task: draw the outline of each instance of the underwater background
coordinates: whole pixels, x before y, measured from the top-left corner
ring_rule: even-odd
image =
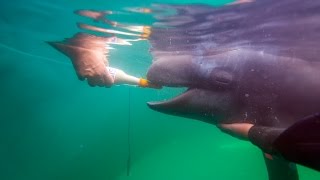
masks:
[[[216,179],[233,180],[256,179],[267,180],[267,173],[261,151],[249,142],[239,140],[220,132],[216,127],[199,121],[162,114],[151,110],[146,106],[146,102],[169,98],[183,90],[167,88],[163,90],[144,89],[128,86],[115,86],[111,88],[91,87],[85,82],[79,81],[69,59],[48,45],[45,41],[59,41],[81,31],[76,25],[76,21],[92,23],[92,20],[78,16],[72,12],[79,9],[88,9],[120,11],[127,7],[147,7],[154,3],[201,3],[221,6],[230,0],[168,0],[154,1],[124,0],[120,1],[94,0],[65,1],[61,0],[11,0],[0,2],[0,76],[1,80],[0,93],[0,180],[106,180],[174,180],[178,179],[191,180],[203,180]],[[112,51],[109,58],[111,66],[120,68],[135,76],[144,77],[152,61],[147,41],[139,41],[129,48],[119,47]],[[153,20],[151,16],[118,16],[117,21],[152,24]],[[319,180],[320,176],[318,172],[299,166],[300,180]]]

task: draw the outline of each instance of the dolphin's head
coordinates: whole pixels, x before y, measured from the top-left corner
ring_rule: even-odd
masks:
[[[236,4],[220,7],[213,7],[202,5],[165,5],[165,9],[173,9],[176,13],[172,15],[160,15],[156,17],[157,23],[153,29],[150,37],[151,51],[154,60],[147,74],[149,80],[153,83],[171,87],[188,87],[186,92],[168,101],[148,103],[149,107],[155,110],[169,114],[199,119],[212,123],[222,122],[240,121],[232,119],[242,119],[242,121],[278,126],[289,119],[298,119],[318,111],[320,105],[318,99],[320,90],[319,71],[319,32],[320,2],[301,3],[297,0],[286,0],[282,1],[270,0],[266,1],[261,0],[243,4]]]
[[[234,91],[237,84],[237,78],[235,72],[231,69],[233,65],[225,61],[224,62],[214,58],[210,59],[201,57],[195,58],[189,55],[181,55],[174,59],[164,56],[160,57],[164,59],[156,59],[150,68],[147,75],[148,80],[159,85],[171,87],[187,87],[186,91],[180,95],[170,100],[158,102],[149,102],[148,105],[151,109],[165,113],[175,115],[197,119],[208,122],[214,123],[229,114],[231,114],[234,109],[236,103],[234,100]]]
[[[301,117],[316,111],[319,107],[318,98],[320,85],[319,80],[320,75],[318,69],[320,63],[315,63],[311,64],[307,61],[286,57],[278,56],[255,50],[248,50],[243,48],[239,48],[208,56],[200,56],[190,55],[190,52],[185,52],[184,55],[176,55],[172,56],[164,54],[160,55],[156,54],[154,61],[149,70],[147,76],[148,80],[154,83],[162,86],[175,87],[186,87],[187,89],[184,93],[170,100],[158,102],[149,102],[148,104],[151,109],[168,114],[196,119],[210,123],[220,123],[245,122],[256,123],[264,125],[272,125],[285,126],[290,123],[289,119],[293,117]],[[305,93],[307,88],[309,93]]]

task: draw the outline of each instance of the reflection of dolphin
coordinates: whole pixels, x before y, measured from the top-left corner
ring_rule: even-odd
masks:
[[[175,10],[176,14],[168,16],[157,16],[159,28],[153,28],[150,40],[152,47],[151,51],[154,61],[148,72],[148,79],[153,82],[165,86],[189,88],[185,93],[169,101],[147,103],[153,109],[165,113],[192,118],[215,124],[222,123],[248,122],[260,126],[282,128],[286,129],[306,117],[320,112],[320,1],[279,0],[260,0],[256,2],[232,5],[219,8],[214,8],[202,5],[191,5],[181,6],[161,5],[167,8]],[[283,160],[276,160],[271,162],[267,161],[270,179],[298,179],[296,171]],[[316,142],[309,142],[309,144],[317,146],[313,150],[320,154],[320,136],[318,132],[311,135]],[[308,129],[312,132],[319,131],[319,117],[315,116],[313,123]],[[320,171],[320,155],[316,155],[314,160],[316,165],[312,167]],[[304,136],[303,131],[296,131],[298,136]],[[290,140],[281,140],[282,144]]]

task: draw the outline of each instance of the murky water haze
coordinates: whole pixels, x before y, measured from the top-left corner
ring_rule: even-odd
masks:
[[[248,142],[240,141],[222,133],[214,126],[193,120],[165,115],[152,111],[146,106],[146,102],[172,97],[183,90],[167,88],[163,90],[143,89],[126,86],[119,86],[111,88],[93,88],[78,80],[69,59],[49,46],[45,41],[59,41],[81,31],[76,25],[76,22],[93,23],[90,19],[74,15],[73,10],[85,9],[122,11],[126,7],[148,7],[154,1],[102,1],[98,0],[90,1],[35,0],[27,1],[12,0],[0,3],[1,10],[0,17],[0,75],[1,79],[0,102],[0,179],[7,180],[47,180],[92,179],[96,180],[127,179],[135,180],[164,179],[226,179],[268,179],[261,152]],[[148,52],[149,46],[148,41],[139,41],[129,48],[118,47],[110,53],[110,62],[112,66],[119,67],[136,76],[144,76],[151,63],[151,56]],[[116,21],[133,22],[138,17],[139,23],[152,24],[152,17],[146,15],[128,16],[113,16]],[[164,0],[155,3],[206,3],[220,5],[229,1],[220,1]],[[299,167],[302,180],[319,179],[319,174],[311,170]],[[130,134],[131,152],[130,175],[127,177],[128,137],[128,121],[131,121]]]

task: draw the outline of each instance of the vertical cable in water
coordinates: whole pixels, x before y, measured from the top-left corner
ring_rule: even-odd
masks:
[[[128,127],[127,132],[127,144],[128,142],[127,146],[128,150],[127,148],[128,153],[127,160],[127,176],[130,176],[131,166],[131,135],[130,137],[131,133],[131,89],[129,86],[128,97],[128,122],[127,129]]]

